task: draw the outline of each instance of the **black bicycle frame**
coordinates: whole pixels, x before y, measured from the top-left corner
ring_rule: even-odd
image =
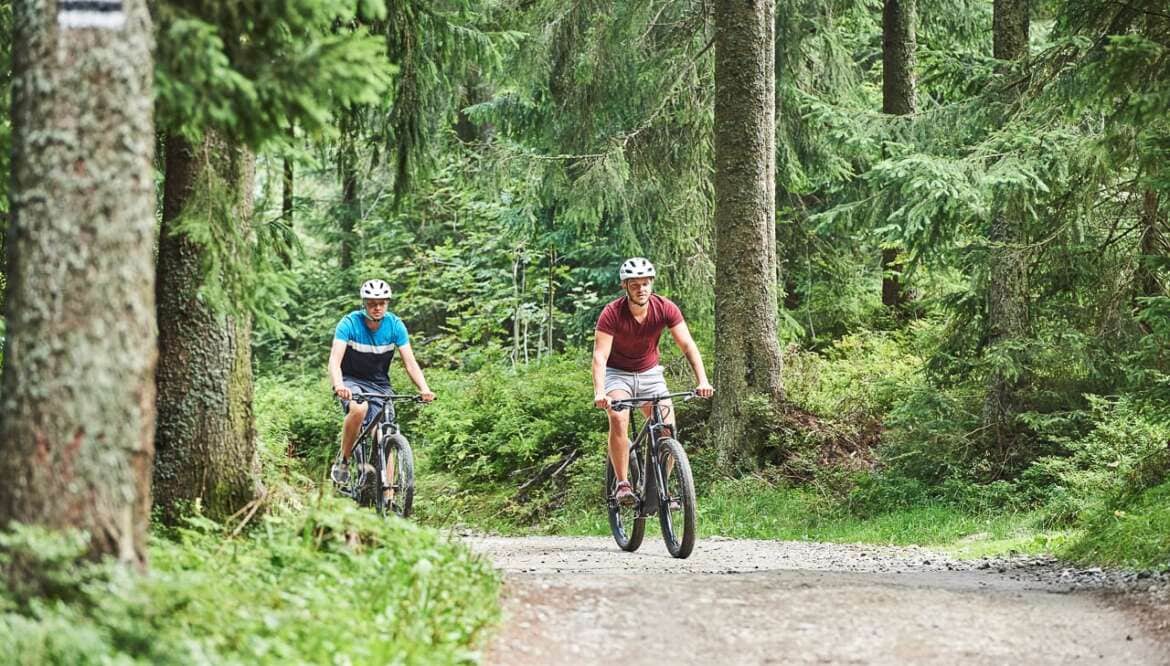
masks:
[[[635,437],[630,450],[636,453],[638,449],[648,438],[649,442],[645,452],[644,474],[649,474],[649,470],[653,469],[656,498],[660,503],[664,501],[665,485],[662,468],[658,463],[658,452],[659,440],[663,438],[662,430],[670,427],[664,421],[661,402],[669,399],[681,397],[685,400],[693,398],[696,394],[692,391],[661,396],[621,398],[612,402],[610,407],[616,411],[631,410],[638,404],[651,403],[651,413]],[[650,500],[648,491],[642,499],[643,505]],[[677,436],[677,423],[670,432],[671,436]]]
[[[389,433],[380,433],[384,436],[388,434],[400,434],[400,429],[396,420],[396,412],[392,408],[392,402],[396,400],[406,400],[421,402],[421,397],[416,395],[408,395],[359,392],[353,392],[351,399],[358,402],[367,402],[373,399],[383,401],[380,412],[376,418],[372,419],[368,425],[360,431],[354,441],[355,445],[367,437],[374,427],[386,425],[392,427],[393,431]]]

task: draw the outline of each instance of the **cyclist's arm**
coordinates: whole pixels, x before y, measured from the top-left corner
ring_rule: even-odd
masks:
[[[708,397],[714,392],[706,375],[700,352],[690,333],[685,321],[682,321],[675,326],[669,329],[676,344],[684,354],[692,368],[695,376],[697,385],[696,392],[703,397]]]
[[[344,385],[341,367],[342,360],[347,348],[347,344],[345,340],[334,339],[332,345],[328,365],[328,370],[334,393],[344,399],[349,399],[348,390]]]
[[[609,399],[605,396],[604,387],[605,368],[612,348],[613,336],[596,329],[592,361],[592,379],[594,390],[594,404],[599,408],[607,408]]]
[[[408,344],[397,347],[400,354],[407,374],[416,387],[424,402],[428,402],[434,399],[434,394],[428,386],[422,371],[413,354],[412,347]]]

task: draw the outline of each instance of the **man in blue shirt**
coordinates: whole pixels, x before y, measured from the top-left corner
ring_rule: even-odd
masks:
[[[346,414],[342,434],[341,459],[332,466],[331,477],[335,483],[345,484],[348,480],[347,462],[363,424],[374,419],[382,408],[393,409],[392,405],[382,405],[381,401],[373,401],[375,409],[370,409],[371,401],[351,401],[353,392],[390,392],[389,369],[395,350],[399,352],[407,374],[418,390],[423,402],[431,402],[434,397],[412,352],[406,328],[401,319],[387,310],[391,289],[385,281],[374,279],[364,283],[359,291],[364,307],[343,317],[336,327],[328,365],[333,388]]]

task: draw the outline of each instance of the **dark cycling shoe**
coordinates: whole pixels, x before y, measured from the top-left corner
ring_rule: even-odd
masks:
[[[331,480],[338,486],[343,486],[348,483],[349,477],[348,465],[344,462],[338,461],[332,465],[330,476]]]
[[[615,495],[615,499],[620,505],[628,507],[635,505],[637,502],[637,498],[632,489],[631,484],[627,481],[620,481],[617,485]]]

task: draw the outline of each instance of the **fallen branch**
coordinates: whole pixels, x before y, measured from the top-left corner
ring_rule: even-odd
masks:
[[[519,487],[514,501],[518,503],[526,503],[528,500],[528,491],[558,476],[573,462],[582,455],[579,450],[571,450],[564,455],[561,459],[547,466],[533,477]]]

